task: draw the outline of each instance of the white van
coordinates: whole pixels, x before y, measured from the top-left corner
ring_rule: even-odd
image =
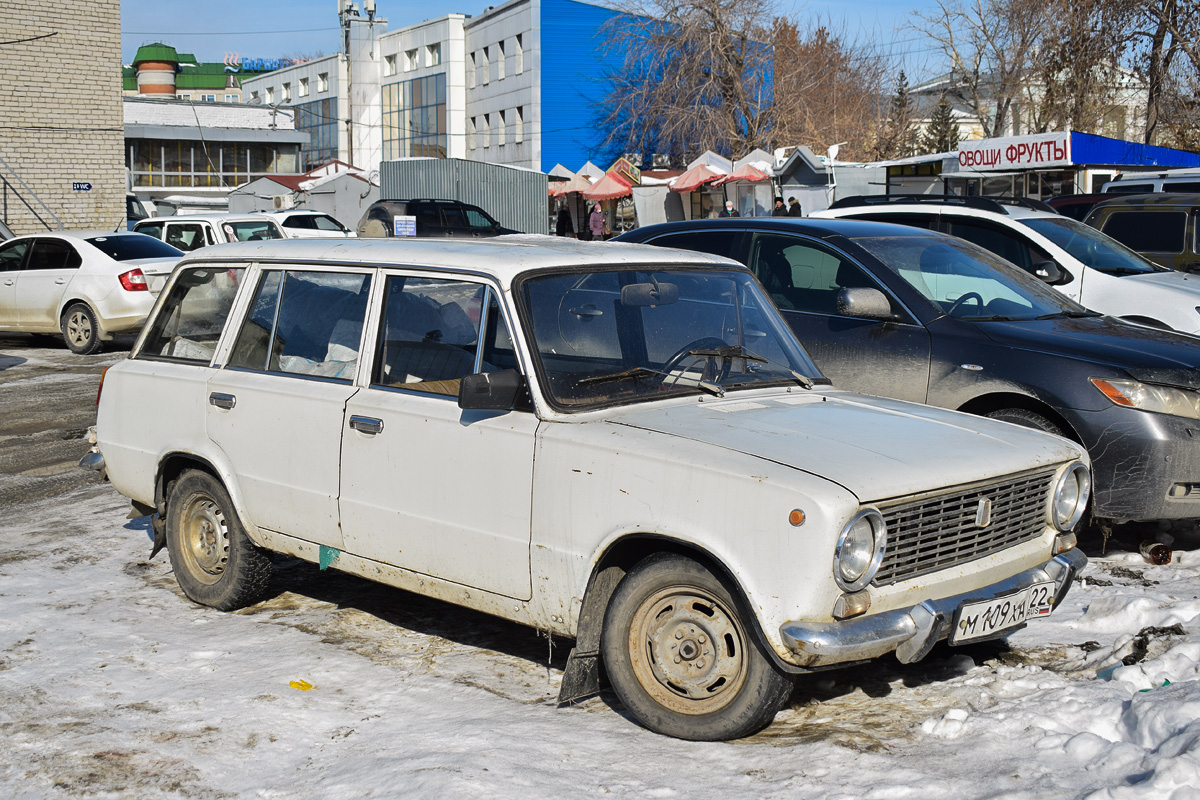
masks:
[[[1200,192],[1200,169],[1181,169],[1156,172],[1118,174],[1116,180],[1103,184],[1102,192],[1124,194],[1162,192],[1182,192],[1195,193]]]
[[[211,245],[236,241],[267,240],[288,238],[276,220],[264,214],[226,214],[188,215],[148,218],[135,223],[131,230],[155,237],[181,250],[192,251]]]

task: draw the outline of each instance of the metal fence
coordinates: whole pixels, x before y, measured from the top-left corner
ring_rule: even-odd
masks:
[[[452,199],[476,205],[484,209],[506,227],[528,233],[549,233],[548,202],[548,178],[544,173],[482,162],[452,159],[405,159],[382,162],[380,169],[380,199]]]

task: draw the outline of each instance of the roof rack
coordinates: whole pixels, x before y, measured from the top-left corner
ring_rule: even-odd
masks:
[[[954,205],[1008,215],[1006,205],[1053,213],[1057,213],[1054,209],[1041,201],[1024,197],[986,197],[975,195],[896,194],[887,195],[852,196],[837,200],[831,205],[830,209],[876,205],[897,204],[927,204]]]

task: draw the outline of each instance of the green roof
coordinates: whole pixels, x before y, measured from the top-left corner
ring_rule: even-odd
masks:
[[[178,53],[172,46],[161,43],[153,43],[139,47],[133,62],[133,66],[146,61],[171,62],[177,64],[187,63],[194,64],[198,62],[193,54]]]

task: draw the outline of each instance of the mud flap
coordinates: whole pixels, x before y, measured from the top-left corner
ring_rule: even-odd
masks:
[[[594,576],[588,587],[578,623],[576,644],[567,659],[557,701],[559,706],[576,702],[599,693],[600,688],[599,667],[599,652],[604,616],[610,599],[617,585],[626,573],[621,567],[609,567]]]

